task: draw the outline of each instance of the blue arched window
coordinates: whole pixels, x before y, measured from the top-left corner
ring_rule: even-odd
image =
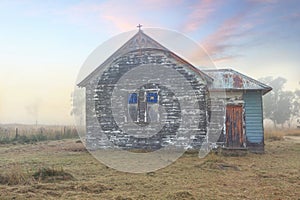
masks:
[[[128,102],[130,104],[137,104],[138,100],[138,98],[137,93],[132,93],[129,95]]]

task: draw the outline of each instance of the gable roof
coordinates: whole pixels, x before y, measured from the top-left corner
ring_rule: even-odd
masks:
[[[187,64],[188,67],[193,71],[197,73],[207,81],[212,83],[213,79],[211,77],[201,71],[197,68],[174,53],[147,35],[141,30],[139,30],[136,34],[117,50],[110,56],[99,66],[81,81],[77,84],[79,87],[83,87],[87,85],[89,81],[90,80],[104,67],[111,63],[112,61],[120,56],[129,52],[141,49],[155,49],[167,51],[180,62]]]
[[[172,55],[178,61],[185,64],[193,71],[198,74],[211,84],[209,84],[211,89],[212,90],[261,90],[265,94],[273,89],[271,87],[256,80],[238,72],[234,70],[230,69],[200,69],[195,67],[191,64],[168,49],[146,34],[140,29],[136,34],[110,56],[101,64],[93,71],[81,81],[77,85],[80,87],[85,87],[92,78],[97,75],[100,70],[112,62],[120,56],[129,52],[141,49],[154,49],[166,51]]]
[[[214,79],[213,84],[212,82],[211,89],[214,90],[259,90],[263,91],[263,95],[272,90],[272,88],[271,87],[252,78],[238,72],[232,69],[211,69],[209,70],[203,70],[204,74],[205,73]]]

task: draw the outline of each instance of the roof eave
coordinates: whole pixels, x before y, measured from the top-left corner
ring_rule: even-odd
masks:
[[[263,93],[263,95],[271,91],[272,89],[273,88],[257,89],[252,88],[254,89],[237,88],[210,88],[209,91],[214,92],[220,92],[224,91],[229,92],[237,92],[252,91],[262,91]]]

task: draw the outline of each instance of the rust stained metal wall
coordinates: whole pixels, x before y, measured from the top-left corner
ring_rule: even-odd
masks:
[[[271,90],[272,88],[258,81],[238,72],[234,70],[230,69],[219,69],[217,70],[203,70],[205,73],[214,79],[211,89],[218,90],[218,89],[233,90],[242,90],[240,91],[247,90],[262,90],[264,94]]]

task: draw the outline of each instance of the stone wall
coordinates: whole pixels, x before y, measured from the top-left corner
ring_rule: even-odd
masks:
[[[131,148],[138,148],[154,150],[170,145],[190,144],[190,147],[199,148],[207,135],[208,114],[207,105],[207,86],[206,82],[197,72],[193,71],[187,63],[182,61],[168,51],[156,49],[141,49],[130,52],[118,57],[110,63],[92,79],[86,87],[86,105],[87,149],[118,147],[126,149]],[[157,112],[157,119],[151,121],[149,116],[143,116],[139,110],[137,119],[132,119],[133,113],[128,112],[130,106],[133,111],[135,105],[128,105],[128,94],[135,93],[139,94],[140,99],[147,91],[154,91],[158,93],[158,103],[146,105]],[[145,83],[136,88],[132,88],[136,83],[136,77],[129,78],[128,74],[134,70],[142,68],[147,70],[139,71],[138,75],[142,78]],[[183,88],[183,81],[188,82],[196,97],[196,101],[189,96],[184,90],[173,91],[173,88]],[[157,81],[152,77],[160,68],[166,70],[175,71],[180,75],[166,74],[157,74]],[[196,125],[187,121],[192,119],[192,116],[198,116],[199,120]],[[169,83],[169,85],[158,84],[160,78]],[[150,133],[153,132],[153,134],[143,136],[145,129]],[[136,109],[143,109],[141,102]],[[117,107],[118,116],[114,115]],[[118,105],[126,105],[119,108]],[[120,93],[116,93],[117,89]]]

